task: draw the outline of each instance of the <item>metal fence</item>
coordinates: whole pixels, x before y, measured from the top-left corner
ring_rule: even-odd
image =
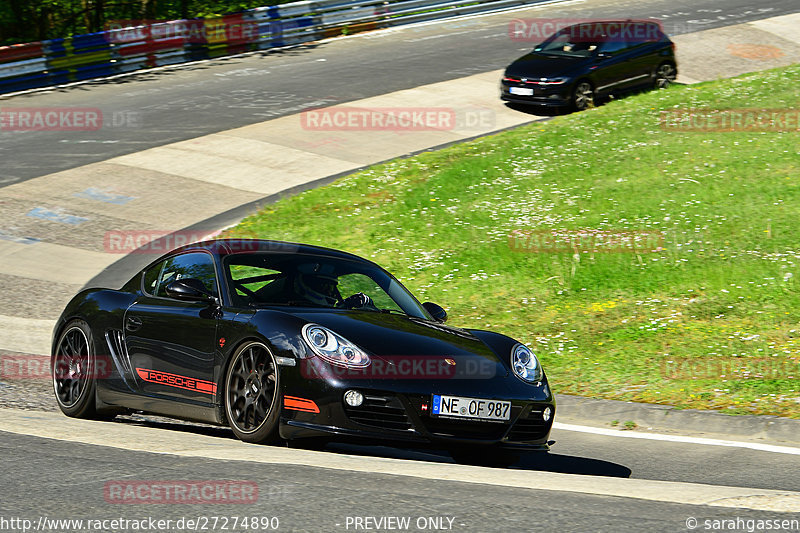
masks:
[[[106,31],[38,42],[0,47],[0,94],[102,77],[153,67],[218,57],[252,51],[283,47],[340,35],[471,14],[498,11],[530,4],[546,3],[553,0],[385,0],[361,1],[321,0],[295,2],[281,5],[257,8],[235,14],[208,18],[166,21],[122,21],[107,23]]]

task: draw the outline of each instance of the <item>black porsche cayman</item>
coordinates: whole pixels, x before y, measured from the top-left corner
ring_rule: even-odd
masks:
[[[106,417],[136,411],[229,426],[239,439],[251,442],[312,438],[388,440],[401,445],[436,445],[450,449],[452,454],[486,453],[486,446],[546,450],[556,404],[538,359],[528,347],[502,334],[447,326],[445,310],[432,303],[420,304],[404,286],[378,265],[351,254],[314,246],[259,240],[215,240],[181,247],[153,262],[118,290],[88,288],[72,298],[54,329],[52,365],[55,394],[62,412],[73,417]]]

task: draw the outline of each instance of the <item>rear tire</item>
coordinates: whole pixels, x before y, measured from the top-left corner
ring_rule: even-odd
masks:
[[[278,429],[280,412],[279,398],[280,380],[277,362],[269,349],[263,343],[252,341],[242,345],[234,352],[226,374],[224,392],[225,415],[234,434],[242,441],[253,443],[273,443],[279,441]]]
[[[53,379],[54,391],[58,406],[65,415],[76,418],[104,418],[96,413],[96,392],[97,360],[93,337],[89,325],[81,320],[73,320],[66,325],[59,337],[56,348],[51,360],[51,374]]]

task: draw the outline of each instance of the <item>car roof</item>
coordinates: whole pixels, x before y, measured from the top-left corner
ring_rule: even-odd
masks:
[[[372,262],[354,254],[320,246],[282,241],[258,239],[242,239],[233,238],[229,239],[214,239],[188,244],[172,250],[168,255],[195,250],[204,250],[219,256],[224,256],[241,253],[290,253],[314,255],[353,260],[370,263]]]
[[[574,28],[583,26],[596,27],[602,27],[610,25],[624,25],[626,24],[631,25],[652,25],[657,27],[663,34],[663,29],[661,21],[653,19],[610,19],[608,20],[589,20],[578,22],[563,27],[560,31],[562,32],[570,28]]]
[[[651,25],[657,28],[661,35],[666,36],[661,21],[654,19],[610,19],[608,20],[587,20],[566,26],[553,34],[553,36],[564,33],[573,28],[584,27],[598,27],[603,28],[609,25]]]

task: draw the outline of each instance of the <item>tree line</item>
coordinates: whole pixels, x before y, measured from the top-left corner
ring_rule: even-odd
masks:
[[[104,30],[108,23],[120,21],[151,20],[166,20],[213,16],[237,12],[256,7],[285,3],[290,0],[81,0],[0,0],[0,45],[22,43],[95,32]]]

